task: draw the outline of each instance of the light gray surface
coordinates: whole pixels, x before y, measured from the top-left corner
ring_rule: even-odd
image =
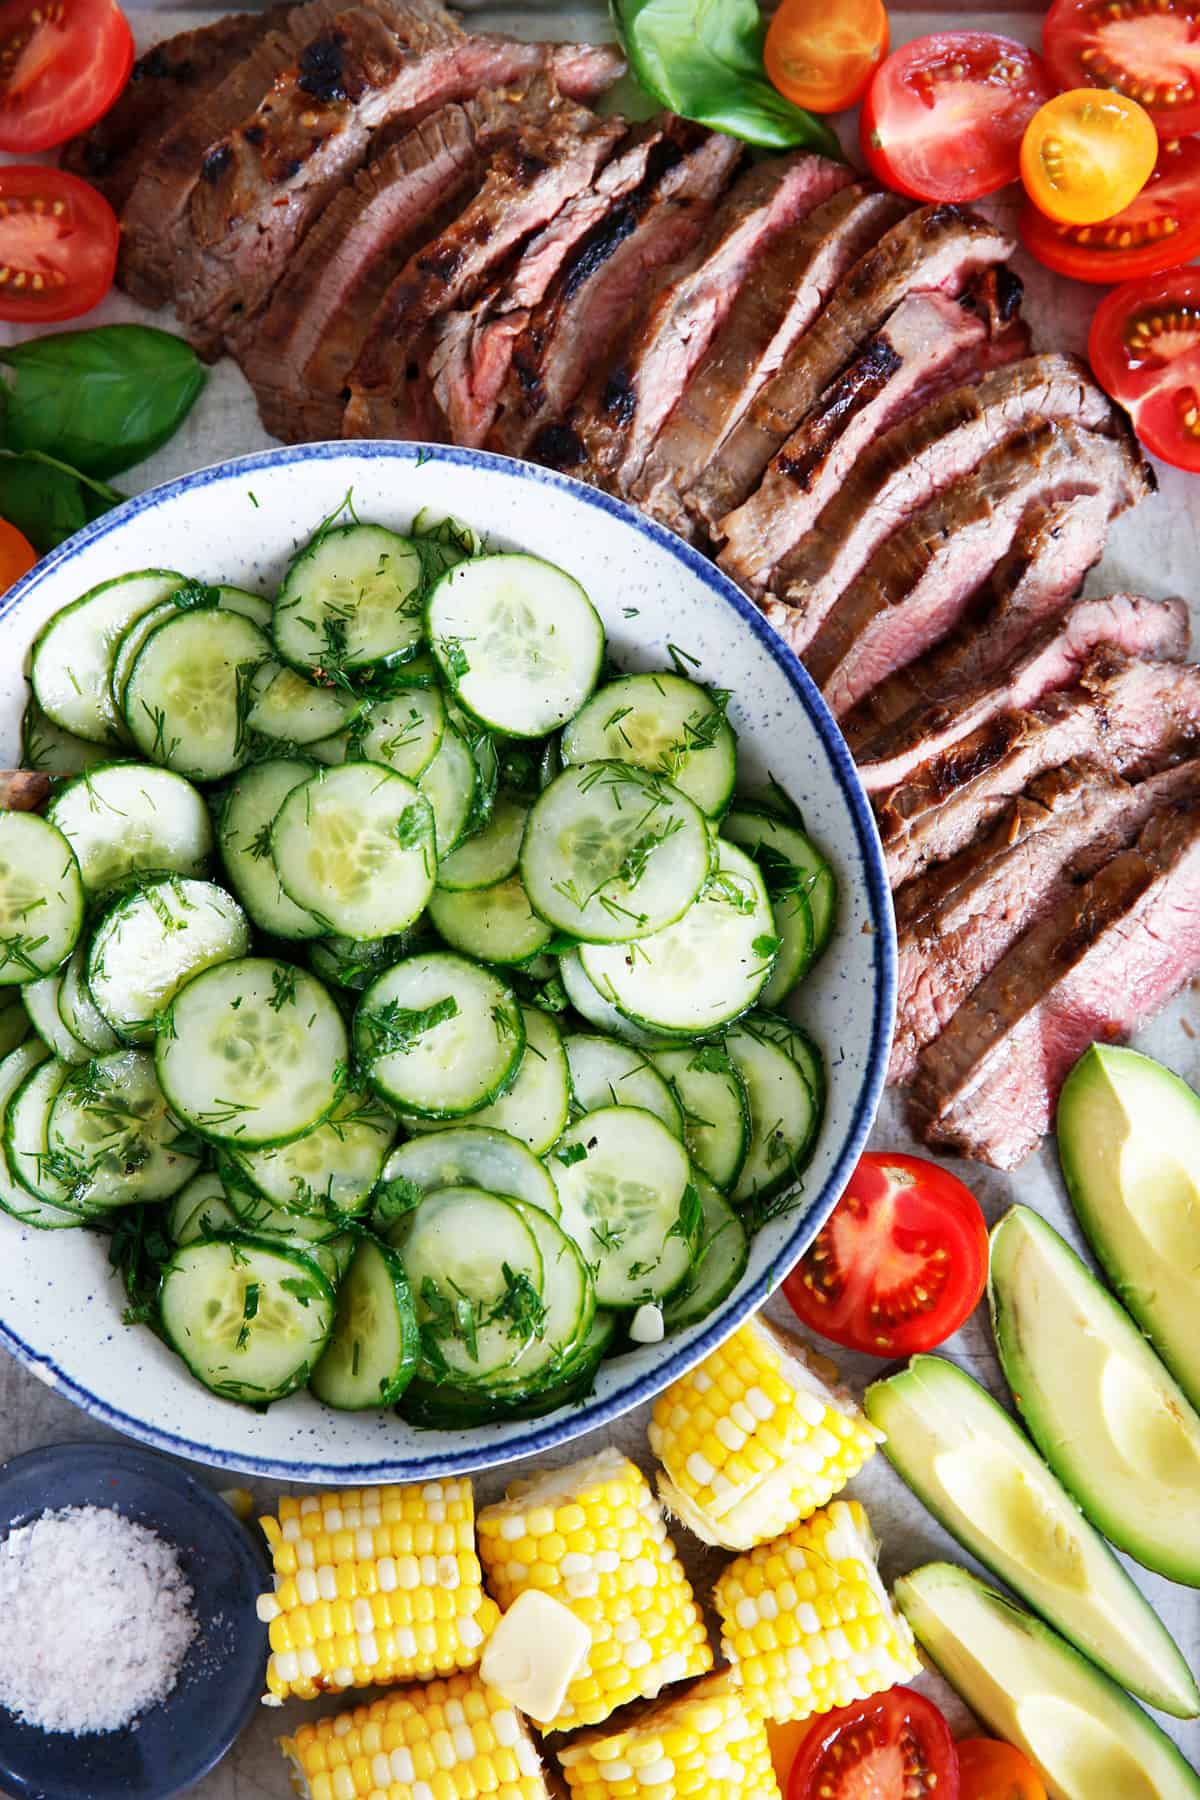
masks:
[[[1088,584],[1092,592],[1132,587],[1157,595],[1184,590],[1195,607],[1200,555],[1200,496],[1195,482],[1174,471],[1161,470],[1162,490],[1116,528],[1103,568]],[[257,449],[266,443],[240,373],[227,361],[216,368],[200,405],[175,442],[118,484],[131,492],[221,457]],[[889,1578],[932,1556],[963,1557],[877,1456],[851,1490],[866,1503],[883,1546],[882,1567]],[[0,1459],[51,1441],[111,1436],[0,1353]],[[226,1762],[193,1792],[203,1800],[286,1800],[288,1785],[273,1742],[282,1723],[313,1711],[295,1704],[283,1713],[263,1711]],[[1017,1198],[1033,1205],[1080,1243],[1062,1193],[1052,1152],[1046,1150],[1012,1178],[956,1164],[977,1192],[990,1222]],[[1041,347],[1082,348],[1096,293],[1047,276],[1019,255],[1016,264],[1029,283],[1028,311]],[[1194,1082],[1200,1081],[1200,1004],[1189,990],[1139,1041]],[[1200,1667],[1200,1626],[1195,1595],[1141,1571],[1134,1574],[1178,1638],[1194,1669]],[[956,1359],[999,1393],[1002,1389],[985,1318],[979,1312],[949,1346]],[[539,35],[547,28],[548,7],[539,7],[540,19],[488,5],[482,17],[489,27]],[[552,11],[556,35],[597,35],[604,13],[600,7]],[[872,1140],[880,1147],[910,1147],[898,1103],[887,1101]],[[978,14],[968,20],[1037,41],[1038,18]],[[645,1417],[634,1414],[609,1436],[644,1462]],[[1194,1762],[1200,1761],[1200,1724],[1161,1720]],[[892,21],[897,43],[934,27],[936,16],[912,12]],[[920,1684],[945,1704],[955,1727],[966,1721],[962,1710],[939,1682],[924,1676]],[[857,1388],[878,1371],[878,1365],[864,1358],[839,1357]],[[96,321],[146,316],[117,296],[95,315]],[[169,13],[139,20],[139,36],[148,42],[172,27]],[[712,1560],[697,1554],[692,1566],[702,1596],[711,1582]],[[600,1445],[598,1440],[585,1440],[551,1460],[561,1461]],[[678,1538],[690,1563],[699,1547],[680,1533]],[[501,1484],[494,1478],[480,1487],[486,1498]],[[1004,196],[998,209],[1009,216],[1016,210]],[[213,1486],[225,1486],[227,1478],[213,1476]]]

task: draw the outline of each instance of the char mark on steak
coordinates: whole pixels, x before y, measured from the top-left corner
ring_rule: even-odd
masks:
[[[1090,1042],[1122,1040],[1200,970],[1200,764],[1189,764],[1189,776],[1142,829],[1134,848],[1120,852],[1091,878],[1066,894],[1011,947],[920,1057],[911,1096],[913,1126],[930,1145],[945,1146],[1006,1170],[1020,1165],[1050,1127],[1062,1081]]]
[[[721,523],[726,540],[718,561],[728,574],[756,598],[766,589],[784,596],[796,557],[802,560],[811,545],[817,557],[827,529],[846,534],[847,505],[839,503],[849,489],[856,495],[855,518],[869,488],[857,460],[875,456],[873,440],[899,430],[901,423],[953,388],[1026,354],[1028,334],[1019,317],[984,299],[997,286],[995,269],[975,278],[960,302],[932,292],[909,295],[827,391],[774,458],[757,489]]]

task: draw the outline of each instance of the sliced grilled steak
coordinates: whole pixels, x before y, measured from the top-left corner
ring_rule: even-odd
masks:
[[[529,320],[531,309],[543,299],[555,274],[575,247],[616,201],[631,193],[644,180],[651,152],[664,136],[661,121],[635,126],[589,188],[576,195],[518,254],[515,265],[471,305],[448,312],[434,326],[434,340],[425,364],[428,386],[450,442],[470,446],[480,446],[491,426],[512,361],[513,348]]]
[[[1074,683],[1094,649],[1107,643],[1132,655],[1155,658],[1179,657],[1186,653],[1189,631],[1186,604],[1180,600],[1155,600],[1124,594],[1081,601],[1059,616],[1026,633],[1021,643],[1008,647],[1002,635],[989,643],[988,635],[963,634],[958,661],[928,699],[854,751],[860,779],[870,793],[892,787],[924,763],[1000,713],[1035,706],[1044,696]]]
[[[574,423],[588,455],[576,473],[627,495],[659,430],[732,307],[742,283],[755,280],[760,262],[771,243],[790,230],[846,176],[844,170],[826,158],[802,152],[767,160],[745,170],[719,205],[701,242],[659,289],[647,314],[632,321],[608,366],[599,366],[579,402]]]
[[[820,490],[831,494],[816,520],[804,519],[805,536],[776,563],[769,586],[788,608],[786,637],[799,654],[803,652],[838,599],[889,535],[936,495],[978,467],[986,455],[1014,431],[1036,419],[1071,421],[1089,430],[1117,431],[1116,409],[1076,358],[1048,353],[1014,362],[955,388],[921,407],[868,446],[852,469],[840,468],[837,491],[819,481]]]
[[[873,801],[893,889],[964,847],[1036,776],[1073,758],[1090,758],[1119,773],[1132,775],[1163,767],[1200,738],[1200,668],[1190,663],[1141,662],[1106,647],[1094,652],[1074,689],[1051,695],[1035,709],[1000,714]]]
[[[1200,765],[1190,765],[1193,780],[1141,831],[1135,848],[1119,853],[1090,880],[1064,897],[1011,948],[920,1058],[911,1098],[913,1125],[929,1143],[947,1146],[1004,1170],[1019,1165],[1049,1129],[1062,1080],[1090,1042],[1122,1039],[1162,1006],[1200,967]]]
[[[695,370],[653,446],[633,491],[641,507],[689,538],[703,534],[703,496],[693,490],[761,387],[776,371],[848,268],[905,212],[904,202],[857,182],[820,203],[795,230],[772,242],[755,272],[755,280],[743,284],[711,348]],[[831,164],[831,180],[849,178],[849,171]]]
[[[670,122],[652,152],[646,177],[635,191],[613,205],[572,250],[516,343],[498,414],[487,440],[488,447],[570,468],[582,458],[582,445],[561,417],[627,321],[632,307],[643,304],[655,275],[689,253],[702,236],[718,198],[741,160],[744,148],[733,139],[677,120]]]
[[[1149,490],[1150,472],[1124,438],[1106,438],[1069,424],[1034,420],[1017,430],[986,455],[976,469],[926,505],[887,539],[840,597],[807,646],[805,662],[836,716],[841,716],[893,670],[920,655],[960,621],[969,600],[1009,547],[1030,503],[1106,488],[1113,494],[1113,511],[1122,511]]]
[[[420,122],[337,194],[291,261],[270,305],[250,329],[237,335],[240,362],[255,391],[263,424],[277,436],[293,442],[339,436],[350,373],[364,344],[370,324],[390,284],[416,250],[451,224],[480,184],[488,148],[500,134],[514,130],[524,100],[519,91],[512,95],[483,95],[462,105],[452,103]]]
[[[756,490],[721,523],[726,542],[719,558],[721,565],[747,592],[757,595],[767,588],[782,595],[786,590],[790,552],[802,548],[824,507],[848,485],[863,492],[854,464],[874,440],[950,389],[1026,353],[1028,333],[1019,316],[1020,285],[1004,271],[989,270],[975,279],[961,301],[928,292],[909,295],[827,391],[773,460]],[[987,303],[998,286],[1012,302],[1001,306]]]
[[[757,484],[768,463],[858,351],[909,293],[925,291],[957,297],[978,272],[1009,257],[1015,245],[1007,234],[963,208],[945,205],[922,208],[902,219],[848,271],[829,302],[772,380],[759,392],[703,482],[705,516],[720,521],[743,502]]]
[[[1196,764],[1184,763],[1132,785],[1092,762],[1072,761],[1038,779],[1003,812],[993,829],[952,859],[902,887],[895,896],[898,940],[897,1022],[888,1077],[890,1084],[911,1080],[920,1051],[942,1032],[962,1002],[1026,930],[1132,841],[1156,811],[1196,784]]]
[[[60,155],[60,165],[96,186],[118,213],[122,210],[147,157],[180,115],[212,93],[265,32],[277,30],[286,23],[289,6],[279,5],[257,12],[235,14],[161,41],[134,62],[129,82],[110,111],[81,136],[66,145]]]

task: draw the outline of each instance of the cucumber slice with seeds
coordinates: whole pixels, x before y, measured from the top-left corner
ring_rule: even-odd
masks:
[[[673,1037],[640,1029],[599,992],[584,970],[578,949],[560,954],[558,966],[563,986],[572,1006],[586,1021],[605,1033],[621,1039],[637,1048],[648,1049],[673,1044]]]
[[[500,1129],[469,1124],[415,1138],[393,1150],[384,1167],[373,1202],[376,1224],[388,1225],[418,1202],[423,1194],[449,1187],[473,1187],[514,1199],[557,1216],[559,1209],[558,1195],[546,1168],[524,1144]]]
[[[459,891],[435,888],[428,902],[429,918],[441,937],[453,948],[488,963],[519,966],[540,953],[554,938],[554,929],[532,911],[520,874],[514,873],[490,887]],[[470,848],[471,839],[462,848]]]
[[[343,681],[357,672],[403,660],[418,648],[422,629],[420,591],[423,564],[411,541],[380,526],[351,524],[322,528],[290,564],[275,604],[273,635],[279,655],[286,662],[321,679]]]
[[[654,1113],[675,1136],[682,1138],[684,1122],[681,1107],[664,1078],[643,1053],[620,1041],[598,1035],[575,1033],[565,1039],[573,1099],[573,1112],[584,1113],[608,1106],[628,1105]]]
[[[804,831],[797,826],[768,812],[748,807],[733,809],[721,823],[722,835],[747,850],[761,868],[774,904],[786,915],[782,902],[792,893],[803,894],[810,909],[814,938],[812,956],[819,956],[831,937],[835,920],[837,900],[836,878],[830,864]]]
[[[54,824],[32,812],[0,812],[0,989],[34,980],[57,969],[74,949],[83,926],[84,894],[80,868],[70,843]]]
[[[360,762],[322,771],[287,794],[271,828],[272,853],[283,888],[295,904],[319,919],[327,931],[361,940],[377,939],[404,931],[419,918],[432,894],[436,859],[432,808],[413,783],[380,764]]]
[[[8,1111],[15,1095],[32,1073],[48,1061],[50,1054],[40,1040],[31,1039],[9,1052],[0,1063],[0,1208],[22,1223],[37,1229],[60,1229],[78,1226],[81,1222],[77,1214],[52,1205],[35,1195],[17,1178],[9,1160],[7,1138]]]
[[[559,1028],[553,1019],[539,1007],[522,1005],[519,1010],[524,1024],[525,1046],[516,1076],[510,1087],[495,1101],[470,1113],[471,1124],[497,1129],[524,1143],[534,1155],[542,1155],[558,1139],[568,1120],[570,1088],[567,1063]],[[411,1131],[421,1132],[444,1129],[437,1122],[406,1116],[404,1122]]]
[[[27,1073],[10,1095],[4,1114],[4,1148],[7,1167],[19,1190],[23,1190],[35,1199],[59,1210],[67,1210],[74,1222],[79,1223],[79,1212],[57,1205],[67,1188],[58,1180],[49,1156],[48,1132],[51,1109],[59,1092],[72,1072],[72,1065],[55,1056],[51,1056],[41,1062],[29,1057]]]
[[[217,1158],[217,1170],[229,1205],[242,1231],[271,1240],[280,1239],[309,1253],[320,1247],[331,1245],[345,1234],[342,1221],[320,1212],[302,1213],[278,1207],[264,1197],[251,1181],[242,1164],[226,1149]]]
[[[533,1340],[493,1387],[500,1395],[512,1387],[528,1388],[545,1384],[572,1360],[591,1328],[595,1312],[595,1292],[590,1271],[578,1247],[547,1212],[518,1202],[518,1210],[533,1234],[541,1256],[543,1312]]]
[[[137,655],[151,633],[158,625],[195,605],[214,605],[240,614],[266,633],[270,629],[271,606],[258,596],[230,587],[212,588],[196,582],[185,582],[167,598],[133,621],[126,629],[114,647],[110,663],[109,681],[114,705],[122,718],[125,690]]]
[[[280,743],[307,747],[330,739],[355,723],[363,707],[363,699],[343,689],[317,685],[271,657],[262,664],[255,678],[246,722],[249,729]]]
[[[667,777],[710,817],[720,817],[728,806],[734,787],[737,742],[725,717],[723,704],[698,684],[678,675],[656,672],[627,676],[602,686],[561,732],[561,756],[565,765],[605,760],[626,761]]]
[[[199,1168],[199,1157],[169,1108],[155,1075],[152,1056],[142,1050],[122,1049],[73,1070],[59,1088],[50,1108],[47,1129],[47,1198],[92,1216],[125,1205],[162,1201],[178,1191]]]
[[[75,1036],[64,1023],[59,1003],[64,976],[60,972],[23,985],[21,992],[23,1003],[35,1031],[55,1056],[66,1063],[79,1064],[87,1062],[93,1054],[91,1047]]]
[[[745,1086],[727,1050],[719,1043],[650,1052],[651,1061],[670,1084],[683,1112],[684,1140],[695,1165],[723,1192],[735,1186],[747,1154],[750,1138],[750,1108]]]
[[[334,1318],[334,1291],[318,1267],[303,1254],[249,1237],[197,1241],[178,1249],[164,1270],[160,1292],[160,1317],[165,1336],[198,1379],[220,1397],[253,1405],[277,1399],[305,1384],[325,1349]]]
[[[231,1148],[230,1157],[264,1198],[283,1211],[321,1216],[358,1214],[367,1206],[396,1135],[395,1118],[371,1096],[352,1090],[343,1095],[327,1118],[308,1133],[285,1144],[256,1151]]]
[[[126,724],[137,747],[150,761],[196,781],[213,781],[233,773],[249,759],[248,718],[252,704],[254,676],[271,657],[270,640],[248,618],[219,608],[205,606],[184,613],[155,627],[138,653],[124,690],[123,708]]]
[[[433,809],[437,855],[439,859],[448,855],[463,838],[476,801],[479,779],[475,762],[467,745],[451,724],[447,721],[437,753],[419,778],[417,785]]]
[[[348,1269],[338,1289],[336,1313],[329,1342],[309,1381],[315,1397],[341,1411],[393,1405],[400,1399],[416,1371],[421,1353],[421,1337],[403,1263],[393,1250],[366,1236],[359,1240]]]
[[[74,850],[87,894],[92,897],[144,873],[204,876],[213,846],[212,823],[200,792],[178,774],[139,763],[123,762],[104,765],[71,781],[52,799],[47,814]]]
[[[446,709],[440,690],[430,687],[409,689],[397,695],[371,703],[353,727],[349,749],[351,759],[379,763],[414,781],[428,768],[440,748],[446,725]]]
[[[250,925],[238,902],[213,883],[172,877],[149,883],[112,905],[93,933],[87,960],[87,984],[102,1020],[126,1042],[143,1043],[153,1040],[158,1019],[180,987],[194,974],[217,963],[246,955],[250,947]]]
[[[133,573],[99,585],[55,614],[44,626],[31,652],[31,685],[40,708],[55,723],[75,737],[102,744],[117,745],[125,738],[125,726],[113,702],[109,680],[111,656],[121,636],[132,622],[164,599],[186,579],[176,571],[149,570]]]
[[[543,1264],[536,1237],[518,1205],[507,1199],[468,1187],[441,1190],[426,1197],[414,1211],[401,1220],[392,1236],[411,1286],[421,1332],[424,1374],[473,1384],[489,1382],[511,1367],[533,1340],[542,1318]]]
[[[670,1294],[684,1282],[693,1263],[694,1235],[699,1229],[699,1204],[692,1181],[689,1160],[680,1140],[652,1113],[626,1106],[606,1107],[586,1114],[567,1129],[548,1161],[562,1204],[560,1222],[592,1267],[598,1304],[627,1310]]]
[[[479,832],[466,839],[439,863],[437,878],[439,888],[454,891],[470,891],[492,887],[516,872],[528,808],[508,795],[500,794],[497,799],[488,822]]]
[[[525,1045],[525,1027],[520,1009],[510,989],[493,973],[454,954],[433,952],[410,956],[380,977],[363,994],[354,1021],[355,1050],[369,1082],[387,1103],[430,1119],[455,1119],[473,1113],[501,1096],[516,1079]]]
[[[693,1171],[693,1180],[700,1199],[702,1223],[693,1267],[685,1285],[662,1306],[664,1326],[668,1333],[681,1330],[705,1318],[728,1297],[745,1272],[749,1254],[749,1238],[741,1220],[714,1184],[698,1169]]]
[[[281,884],[271,851],[271,826],[281,806],[292,790],[311,779],[316,771],[314,763],[296,758],[270,759],[243,770],[227,790],[218,822],[218,841],[227,879],[249,916],[261,930],[281,939],[303,940],[320,935],[322,923],[288,897]]]
[[[121,1040],[98,1008],[87,984],[86,975],[88,952],[84,945],[80,943],[62,970],[57,1002],[60,1020],[70,1035],[96,1055],[106,1054],[119,1048]]]

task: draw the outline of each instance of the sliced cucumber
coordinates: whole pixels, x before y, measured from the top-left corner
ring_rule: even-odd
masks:
[[[283,802],[294,789],[314,776],[316,766],[307,760],[282,758],[263,761],[242,771],[226,792],[219,819],[218,842],[228,881],[257,927],[273,936],[292,940],[316,937],[322,930],[321,922],[291,900],[282,888],[271,852],[271,826]]]
[[[222,888],[208,882],[171,877],[148,883],[113,904],[93,933],[87,960],[87,984],[101,1018],[126,1042],[145,1043],[154,1038],[158,1018],[182,985],[196,973],[215,964],[246,955],[250,947],[250,926],[241,908]]]
[[[416,1209],[399,1222],[393,1236],[413,1292],[421,1333],[424,1374],[474,1383],[488,1383],[513,1364],[532,1341],[544,1315],[542,1259],[534,1233],[517,1204],[475,1188],[461,1187],[440,1190],[424,1198]]]
[[[37,1229],[61,1229],[80,1225],[78,1215],[49,1203],[34,1194],[15,1174],[9,1160],[7,1123],[10,1104],[29,1076],[46,1063],[50,1054],[40,1039],[31,1039],[9,1052],[0,1063],[0,1208],[22,1223]]]
[[[568,1069],[560,1031],[555,1021],[541,1008],[521,1004],[520,1011],[525,1033],[524,1048],[515,1080],[498,1099],[470,1113],[470,1124],[496,1129],[522,1142],[536,1155],[544,1154],[557,1139],[568,1121],[570,1089]],[[406,1123],[413,1131],[439,1130],[443,1128],[430,1120],[406,1118]]]
[[[517,1386],[526,1390],[554,1379],[571,1361],[590,1330],[595,1311],[595,1292],[589,1269],[580,1251],[552,1216],[539,1208],[517,1204],[537,1243],[543,1267],[542,1293],[543,1309],[533,1340],[494,1386],[498,1393]]]
[[[565,1040],[574,1108],[579,1114],[610,1106],[633,1106],[655,1114],[676,1137],[684,1137],[682,1109],[667,1082],[642,1052],[613,1038],[592,1034],[570,1034]]]
[[[112,752],[108,746],[80,738],[64,730],[46,715],[31,693],[22,717],[21,732],[21,761],[23,767],[56,777],[70,778],[106,761]]]
[[[427,634],[444,676],[467,709],[488,726],[512,737],[541,738],[573,717],[596,685],[605,648],[604,626],[582,587],[561,569],[528,554],[486,555],[460,563],[437,582],[427,602]]]
[[[416,1205],[424,1194],[448,1187],[471,1187],[508,1197],[557,1216],[559,1209],[558,1193],[545,1167],[524,1144],[499,1129],[471,1124],[416,1138],[395,1149],[386,1162],[374,1198],[374,1219],[384,1227]]]
[[[598,990],[584,971],[578,949],[560,954],[558,965],[564,989],[573,1008],[588,1022],[603,1032],[621,1039],[637,1048],[650,1049],[673,1043],[673,1039],[662,1034],[643,1030],[622,1014]]]
[[[138,1049],[121,1049],[73,1070],[54,1096],[47,1124],[47,1198],[92,1216],[120,1206],[160,1201],[178,1192],[201,1166],[194,1139],[184,1135],[156,1079],[152,1056]],[[58,1192],[49,1193],[51,1182]]]
[[[788,1051],[760,1029],[761,1021],[740,1023],[727,1034],[727,1048],[748,1095],[751,1120],[750,1142],[744,1165],[731,1195],[737,1206],[753,1205],[759,1211],[797,1181],[815,1134],[816,1104],[803,1071]]]
[[[230,1207],[244,1232],[271,1240],[280,1240],[307,1253],[334,1244],[345,1234],[342,1221],[320,1212],[300,1213],[278,1207],[264,1197],[254,1185],[239,1162],[228,1151],[218,1157],[218,1173]]]
[[[329,1283],[310,1258],[247,1236],[239,1239],[200,1240],[178,1249],[164,1270],[160,1292],[160,1319],[167,1339],[204,1386],[223,1398],[255,1405],[278,1399],[304,1385],[323,1353],[334,1319],[334,1295]]]
[[[327,983],[351,993],[361,992],[379,975],[427,940],[419,928],[412,932],[373,941],[360,941],[342,937],[323,937],[312,942],[307,951],[308,960],[314,974]]]
[[[405,1419],[416,1426],[454,1430],[469,1429],[502,1419],[539,1417],[565,1406],[582,1403],[592,1389],[597,1368],[616,1337],[619,1315],[596,1309],[589,1332],[567,1362],[544,1371],[542,1377],[527,1384],[502,1385],[498,1382],[483,1388],[426,1380],[419,1373],[405,1395],[400,1410]]]
[[[544,791],[557,776],[561,774],[565,765],[562,758],[560,734],[554,734],[547,739],[538,762],[538,791]]]
[[[124,690],[123,707],[127,728],[140,751],[152,762],[196,781],[212,781],[234,772],[250,758],[247,728],[255,675],[270,658],[270,644],[264,633],[247,618],[219,608],[201,607],[157,625],[139,651]]]
[[[0,812],[0,987],[25,983],[55,971],[72,952],[83,928],[84,896],[80,868],[71,845],[57,827],[33,812]]]
[[[336,1314],[330,1339],[310,1378],[309,1386],[319,1400],[342,1411],[394,1405],[400,1399],[416,1371],[421,1351],[421,1339],[403,1262],[391,1249],[366,1236],[360,1238],[348,1269],[338,1289]]]
[[[137,618],[128,626],[114,647],[110,663],[110,688],[116,712],[122,717],[125,689],[137,655],[151,633],[160,624],[195,605],[224,607],[248,619],[262,631],[270,632],[271,606],[260,597],[236,588],[213,588],[197,582],[185,582],[165,599]]]
[[[445,700],[447,719],[467,745],[475,765],[477,778],[473,806],[464,831],[467,837],[481,830],[490,819],[498,790],[499,776],[499,758],[494,737],[489,729],[459,705],[453,695],[447,695]]]
[[[678,675],[657,672],[627,676],[602,686],[564,728],[561,737],[561,754],[564,765],[614,760],[630,762],[668,778],[710,817],[721,817],[732,797],[736,768],[736,740],[724,714],[724,696],[716,698],[706,689]]]
[[[749,1100],[738,1069],[722,1043],[650,1052],[652,1062],[671,1085],[684,1115],[683,1137],[693,1162],[722,1192],[731,1189],[738,1181],[749,1147],[751,1129]]]
[[[437,879],[439,888],[455,891],[467,891],[490,888],[516,872],[528,808],[510,796],[502,794],[497,799],[487,825],[479,832],[465,840],[439,863]]]
[[[521,848],[520,870],[532,904],[541,915],[560,930],[592,943],[614,944],[649,935],[678,920],[697,898],[710,872],[711,848],[703,813],[672,784],[628,764],[601,762],[568,768],[533,802]]]
[[[373,702],[356,722],[351,734],[350,757],[381,764],[414,781],[430,766],[441,744],[446,724],[446,709],[440,690],[434,687],[407,689],[396,695]]]
[[[240,1231],[240,1222],[237,1215],[230,1206],[219,1176],[213,1171],[203,1171],[191,1178],[172,1200],[167,1215],[167,1230],[172,1242],[181,1246],[226,1232]]]
[[[55,614],[43,628],[32,649],[31,684],[40,708],[56,725],[79,738],[102,744],[118,744],[124,737],[124,725],[113,703],[109,678],[111,657],[119,639],[131,622],[166,598],[185,579],[177,571],[149,570],[123,576],[93,589]]]
[[[696,1257],[686,1283],[663,1304],[664,1329],[669,1333],[682,1330],[706,1317],[729,1296],[745,1272],[749,1254],[749,1239],[741,1220],[714,1184],[698,1169],[693,1170],[693,1180],[700,1199],[702,1221]]]
[[[627,1310],[672,1293],[687,1278],[699,1239],[700,1208],[687,1155],[679,1139],[653,1114],[633,1107],[611,1106],[588,1113],[570,1125],[548,1161],[562,1205],[560,1221],[592,1268],[599,1305]]]
[[[436,859],[433,815],[429,804],[413,783],[380,764],[350,761],[340,767],[321,771],[285,797],[271,829],[272,854],[283,888],[295,904],[319,919],[326,931],[361,940],[374,940],[404,931],[419,918],[432,894]]]
[[[371,1085],[388,1103],[428,1118],[456,1118],[474,1112],[501,1096],[517,1077],[525,1042],[524,1022],[514,995],[496,975],[459,956],[436,952],[410,956],[385,973],[364,992],[354,1022],[355,1049]]]
[[[829,941],[835,921],[838,885],[830,863],[800,827],[765,811],[746,807],[733,809],[725,818],[720,829],[725,837],[745,848],[762,869],[773,902],[780,911],[782,923],[792,917],[786,903],[790,895],[802,894],[809,904],[814,940],[812,955],[819,956]]]
[[[64,977],[60,972],[26,983],[21,990],[23,1004],[35,1031],[57,1058],[71,1064],[81,1064],[89,1061],[94,1051],[70,1031],[64,1021],[59,1003]]]
[[[158,1078],[176,1114],[208,1137],[247,1148],[262,1147],[302,1135],[324,1119],[335,1105],[345,1081],[348,1044],[342,1018],[327,991],[306,971],[266,958],[247,957],[218,964],[193,977],[175,996],[155,1044]]]
[[[418,787],[433,809],[438,859],[446,857],[462,840],[475,804],[479,781],[476,765],[464,738],[447,722],[437,753],[418,779]]]
[[[232,1159],[264,1198],[285,1212],[321,1215],[356,1215],[366,1207],[396,1135],[395,1118],[372,1097],[361,1092],[346,1091],[326,1119],[309,1132],[282,1145],[255,1151],[231,1148]]]
[[[11,1093],[4,1114],[4,1147],[7,1170],[19,1189],[59,1211],[58,1203],[69,1189],[58,1175],[70,1175],[71,1170],[61,1170],[51,1160],[48,1147],[49,1118],[53,1103],[72,1071],[72,1065],[52,1055],[48,1060],[38,1061],[29,1057],[27,1072]],[[78,1212],[72,1209],[72,1219],[78,1223]]]
[[[807,1084],[812,1101],[807,1141],[802,1141],[800,1135],[800,1120],[796,1120],[791,1135],[793,1164],[798,1169],[809,1160],[824,1115],[826,1094],[826,1079],[822,1056],[810,1036],[788,1017],[757,1011],[742,1022],[746,1029],[761,1038],[767,1038],[785,1051],[797,1065]]]
[[[270,657],[263,663],[256,676],[246,722],[249,729],[279,743],[309,747],[329,740],[356,722],[363,706],[362,698],[341,688],[322,687]]]
[[[423,573],[421,559],[411,541],[378,525],[324,526],[291,562],[274,606],[274,639],[280,656],[295,667],[312,673],[318,680],[344,680],[356,672],[402,660],[418,649],[422,627],[421,589]]]
[[[351,746],[351,728],[347,728],[328,737],[309,744],[305,748],[305,753],[324,766],[332,767],[339,766],[348,759]]]
[[[118,1048],[121,1040],[95,1004],[86,980],[87,950],[81,942],[62,969],[57,1001],[60,1020],[71,1037],[83,1044],[95,1055],[105,1054]]]
[[[213,848],[212,824],[204,801],[194,786],[176,773],[138,763],[126,762],[104,765],[71,781],[52,799],[46,815],[73,848],[88,896],[94,896],[144,873],[204,876]]]
[[[441,937],[453,948],[484,961],[504,965],[523,964],[546,948],[554,936],[554,929],[532,911],[520,874],[514,873],[490,887],[458,891],[435,888],[429,900],[429,917]],[[469,850],[472,839],[460,848]]]
[[[583,970],[602,994],[643,1029],[700,1035],[727,1025],[753,1005],[770,977],[778,942],[763,880],[755,864],[735,846],[719,844],[719,866],[694,903],[677,922],[638,942],[634,950],[614,945],[584,944],[579,952]]]

